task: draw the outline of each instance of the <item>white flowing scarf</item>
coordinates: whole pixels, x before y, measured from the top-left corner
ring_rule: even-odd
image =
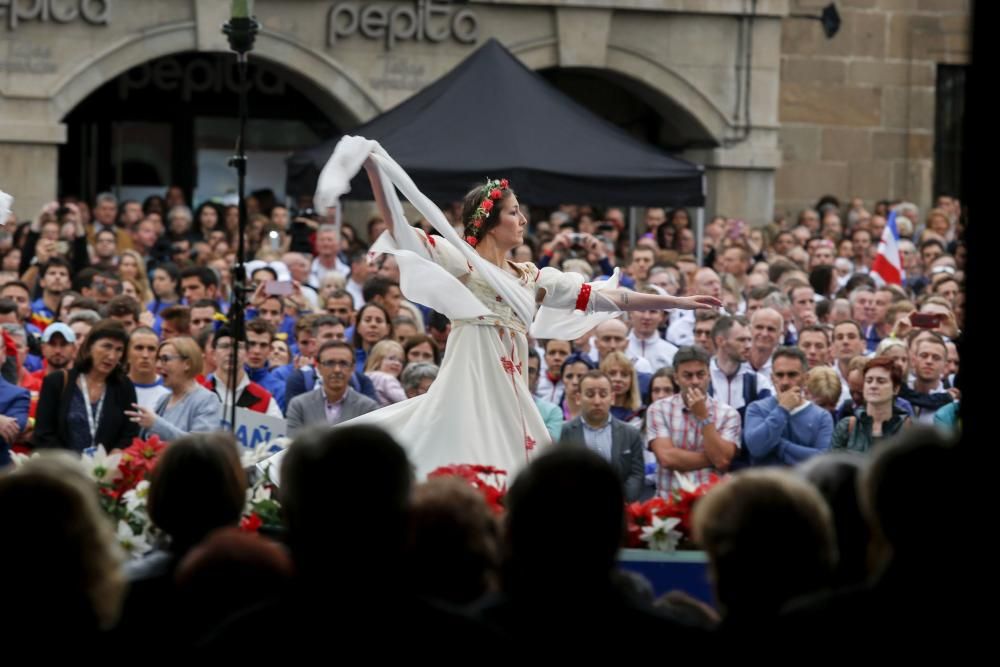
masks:
[[[533,291],[525,289],[518,279],[482,257],[458,235],[439,208],[419,190],[408,175],[377,142],[360,137],[344,136],[337,145],[319,177],[313,205],[321,212],[337,205],[339,198],[350,191],[350,182],[370,157],[377,169],[379,183],[374,185],[381,188],[391,216],[392,234],[382,234],[369,251],[373,254],[391,253],[396,257],[400,270],[400,289],[407,299],[434,309],[452,320],[491,315],[491,311],[454,276],[433,261],[424,245],[424,239],[408,222],[396,193],[397,188],[441,236],[462,254],[468,263],[508,304],[537,338],[576,339],[601,322],[618,315],[614,313],[587,313],[543,307],[537,325],[532,327],[536,306]],[[593,290],[617,287],[618,269],[610,280],[591,283]]]
[[[14,200],[12,196],[7,193],[0,190],[0,227],[5,225],[11,212]]]

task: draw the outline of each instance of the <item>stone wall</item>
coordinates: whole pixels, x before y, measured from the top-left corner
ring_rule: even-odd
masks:
[[[969,0],[842,0],[836,4],[843,20],[839,33],[831,40],[826,39],[818,22],[788,17],[783,20],[781,45],[780,144],[783,160],[776,177],[775,196],[776,209],[793,215],[828,192],[842,199],[861,196],[869,206],[882,197],[910,199],[926,211],[933,199],[934,128],[936,72],[938,64],[967,64],[970,50],[969,38],[970,4]],[[792,0],[789,13],[818,14],[828,0]]]

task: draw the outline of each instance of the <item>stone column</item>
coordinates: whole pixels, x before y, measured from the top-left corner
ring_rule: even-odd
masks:
[[[0,188],[14,196],[14,210],[19,221],[27,220],[33,217],[42,206],[56,198],[58,166],[58,145],[66,141],[66,126],[60,123],[37,123],[0,121]]]

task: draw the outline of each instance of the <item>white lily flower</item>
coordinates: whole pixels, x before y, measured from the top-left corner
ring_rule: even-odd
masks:
[[[648,543],[651,550],[669,552],[675,551],[682,537],[682,533],[673,529],[680,523],[680,519],[673,517],[663,519],[654,516],[650,526],[642,527],[640,539]]]
[[[147,539],[145,534],[141,533],[137,535],[125,520],[120,520],[118,524],[117,537],[119,544],[126,553],[132,558],[136,558],[148,552],[152,548]]]
[[[273,499],[272,498],[272,491],[271,487],[265,484],[259,484],[253,488],[253,494],[250,502],[259,502]]]
[[[38,456],[39,452],[34,452],[30,454],[25,454],[13,451],[10,452],[11,461],[15,469],[20,467],[26,463],[30,459]]]
[[[288,437],[281,437],[269,441],[259,443],[255,448],[244,448],[241,452],[241,461],[244,468],[249,468],[266,460],[275,454],[287,448],[291,441]]]
[[[99,483],[113,483],[121,478],[122,474],[118,467],[122,457],[121,452],[109,455],[103,445],[98,445],[95,450],[86,452],[82,460],[92,478]]]
[[[136,487],[125,492],[122,497],[125,502],[127,511],[131,513],[135,512],[139,509],[145,507],[147,500],[150,483],[148,480],[143,480],[138,483]]]
[[[683,472],[678,472],[674,471],[673,475],[676,485],[679,486],[682,491],[692,493],[696,492],[698,485],[694,481],[692,476]]]

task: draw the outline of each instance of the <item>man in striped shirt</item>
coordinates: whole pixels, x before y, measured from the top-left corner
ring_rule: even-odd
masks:
[[[680,392],[673,396],[656,402],[647,410],[647,423],[649,446],[658,460],[657,483],[657,494],[665,496],[678,485],[673,472],[683,472],[689,475],[696,485],[707,482],[711,474],[725,472],[736,455],[740,440],[741,424],[737,410],[718,401],[707,394],[710,380],[708,354],[698,347],[682,347],[675,355],[673,365]]]

